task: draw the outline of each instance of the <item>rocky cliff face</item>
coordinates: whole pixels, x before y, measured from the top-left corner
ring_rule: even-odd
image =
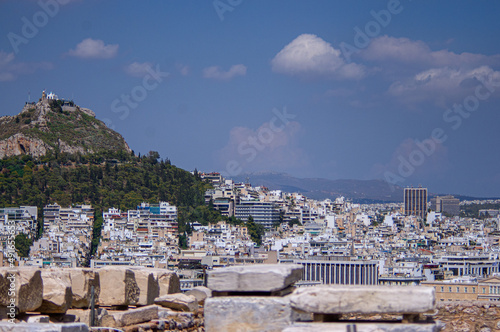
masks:
[[[28,137],[20,133],[18,133],[8,138],[0,141],[0,158],[27,154],[35,157],[39,157],[45,155],[47,151],[47,146],[42,140]]]
[[[23,155],[29,155],[35,157],[45,156],[50,151],[64,153],[78,153],[85,154],[103,151],[124,151],[130,154],[131,150],[121,135],[110,129],[101,121],[95,118],[95,113],[88,109],[71,104],[65,103],[59,100],[50,100],[44,99],[35,104],[27,104],[17,116],[8,116],[0,117],[0,158]]]

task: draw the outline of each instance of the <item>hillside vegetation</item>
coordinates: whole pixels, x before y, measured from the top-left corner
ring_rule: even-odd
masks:
[[[114,206],[122,210],[133,209],[142,202],[156,203],[160,201],[166,201],[178,207],[179,213],[178,219],[181,245],[185,245],[185,231],[190,232],[190,226],[185,227],[189,221],[196,221],[205,224],[223,219],[219,213],[204,204],[204,193],[211,186],[204,182],[196,175],[171,165],[169,160],[160,160],[158,152],[151,152],[146,156],[138,157],[122,152],[87,155],[73,154],[60,154],[55,158],[35,159],[29,156],[7,158],[0,160],[0,206],[36,205],[39,210],[39,223],[38,236],[42,231],[43,206],[56,202],[62,206],[68,206],[72,204],[91,204],[95,210],[95,220],[92,251],[94,252],[99,241],[102,222],[102,211]]]
[[[16,116],[5,116],[0,118],[0,157],[8,157],[18,155],[29,155],[35,157],[40,157],[47,154],[70,153],[92,154],[107,151],[116,152],[120,151],[131,152],[129,147],[121,135],[107,127],[103,122],[95,118],[95,114],[89,110],[75,105],[71,102],[65,104],[60,100],[44,100],[34,104],[26,104],[20,113]]]

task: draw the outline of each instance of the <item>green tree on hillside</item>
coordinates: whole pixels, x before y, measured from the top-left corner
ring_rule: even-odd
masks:
[[[37,159],[27,156],[0,159],[0,206],[36,205],[41,213],[45,205],[56,203],[65,206],[72,204],[91,204],[96,211],[92,243],[92,255],[96,251],[99,241],[102,224],[102,211],[114,206],[123,210],[134,209],[142,202],[156,203],[160,201],[166,201],[178,207],[178,220],[179,234],[186,232],[186,222],[198,221],[203,224],[228,219],[221,216],[219,212],[206,206],[204,196],[207,189],[212,188],[209,184],[188,172],[171,165],[169,160],[159,160],[158,152],[151,152],[141,158],[119,152],[107,152],[90,155],[74,155],[54,154]],[[40,219],[37,237],[42,234],[42,217]]]
[[[261,224],[255,223],[253,217],[250,215],[245,225],[247,228],[252,241],[255,242],[259,247],[262,243],[262,237],[264,233],[264,228]]]
[[[26,234],[23,233],[19,233],[15,238],[15,247],[20,257],[29,257],[30,247],[32,244],[32,242]]]

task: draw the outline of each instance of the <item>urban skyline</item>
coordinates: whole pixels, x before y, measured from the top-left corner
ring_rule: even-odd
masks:
[[[499,197],[500,174],[497,165],[500,160],[490,146],[499,139],[497,103],[500,78],[500,48],[495,39],[500,26],[496,17],[500,4],[445,1],[433,4],[407,1],[358,2],[354,4],[321,1],[311,4],[304,1],[274,2],[217,1],[200,4],[195,2],[144,4],[132,1],[107,1],[44,0],[40,1],[5,1],[0,5],[3,36],[0,40],[0,82],[3,105],[0,115],[16,115],[27,100],[36,101],[43,89],[95,111],[97,117],[122,135],[137,154],[154,150],[186,170],[218,171],[230,175],[259,171],[285,172],[299,178],[356,179],[383,179],[390,185],[405,187],[421,183],[434,192],[486,197]]]

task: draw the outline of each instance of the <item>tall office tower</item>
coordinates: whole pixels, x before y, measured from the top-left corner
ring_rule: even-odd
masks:
[[[460,211],[460,207],[459,206],[460,200],[450,195],[446,195],[448,196],[438,196],[432,199],[431,201],[433,209],[437,212],[442,212],[447,213],[453,216],[455,216],[459,215]]]
[[[405,188],[404,193],[404,211],[406,216],[414,215],[416,216],[420,216],[422,219],[426,217],[427,209],[427,188],[423,188],[419,187],[420,188]]]

